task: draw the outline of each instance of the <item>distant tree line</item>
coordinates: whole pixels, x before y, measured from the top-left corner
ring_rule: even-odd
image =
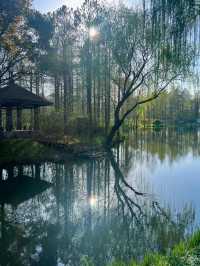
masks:
[[[181,89],[180,87],[176,87],[171,90],[163,92],[161,96],[153,102],[144,106],[137,110],[137,111],[132,117],[133,122],[134,120],[134,125],[138,125],[146,126],[153,125],[154,122],[158,120],[160,123],[168,125],[181,125],[183,126],[187,124],[198,124],[200,116],[199,117],[200,99],[199,91],[191,93],[188,89]]]

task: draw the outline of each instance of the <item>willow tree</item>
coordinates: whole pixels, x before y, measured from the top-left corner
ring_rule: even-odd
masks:
[[[178,23],[171,13],[165,14],[162,7],[163,1],[155,1],[154,5],[146,7],[143,4],[143,9],[133,9],[122,6],[116,10],[109,10],[109,15],[105,23],[110,30],[109,39],[110,48],[112,53],[112,57],[115,63],[117,73],[113,73],[113,80],[117,81],[117,75],[121,75],[120,83],[118,83],[119,97],[114,109],[114,123],[107,137],[106,144],[110,147],[116,134],[130,113],[134,111],[139,106],[156,99],[171,83],[189,73],[191,64],[194,56],[194,51],[193,42],[189,40],[187,24],[181,23],[182,28]],[[182,14],[181,21],[185,22],[186,18]],[[157,24],[162,19],[164,23]],[[185,41],[185,45],[183,47],[183,41]]]

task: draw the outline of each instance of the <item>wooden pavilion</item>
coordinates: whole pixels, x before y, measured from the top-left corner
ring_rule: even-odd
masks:
[[[52,103],[40,96],[36,95],[33,93],[18,85],[12,80],[11,80],[8,85],[0,89],[0,128],[3,129],[2,124],[2,111],[5,110],[6,114],[6,118],[5,129],[8,133],[14,129],[13,122],[13,111],[16,110],[16,129],[19,131],[23,130],[24,128],[22,124],[22,110],[25,109],[29,109],[33,110],[34,117],[32,122],[31,129],[33,131],[38,131],[39,129],[39,109],[40,107],[52,105]]]

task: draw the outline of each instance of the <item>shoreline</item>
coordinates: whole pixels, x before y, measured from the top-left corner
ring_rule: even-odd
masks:
[[[35,139],[11,139],[7,140],[0,140],[0,165],[15,164],[26,164],[46,162],[57,162],[89,160],[94,160],[104,158],[107,154],[106,150],[103,145],[91,144],[92,145],[81,143],[67,144]]]

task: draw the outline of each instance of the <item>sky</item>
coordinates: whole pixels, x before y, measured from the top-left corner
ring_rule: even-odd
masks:
[[[75,8],[81,5],[84,1],[85,0],[33,0],[33,7],[43,13],[46,13],[50,11],[54,11],[55,10],[63,5],[67,5],[67,6]],[[114,1],[112,0],[108,0],[109,2]]]
[[[33,8],[37,9],[38,10],[43,13],[45,13],[56,10],[57,9],[63,5],[64,5],[75,8],[81,5],[84,1],[85,0],[33,0]],[[130,2],[135,1],[139,1],[137,0],[105,0],[108,2],[116,4],[120,1],[126,1]]]
[[[72,7],[76,7],[82,4],[83,0],[33,0],[33,7],[38,10],[42,12],[42,13],[46,13],[50,11],[54,11],[55,10],[63,5],[71,6]]]

